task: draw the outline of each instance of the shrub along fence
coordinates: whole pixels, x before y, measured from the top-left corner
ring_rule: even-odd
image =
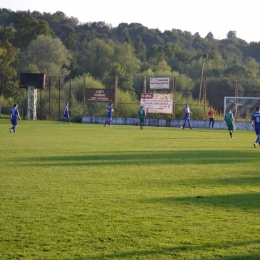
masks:
[[[204,77],[168,76],[135,76],[130,79],[127,77],[106,77],[96,84],[92,78],[88,76],[64,78],[60,77],[47,77],[45,90],[38,90],[37,95],[37,105],[36,107],[38,120],[57,120],[62,117],[64,104],[68,102],[71,116],[73,121],[81,121],[82,116],[106,116],[105,109],[109,102],[90,102],[85,100],[85,92],[87,88],[92,88],[117,89],[117,96],[114,102],[115,110],[114,116],[123,117],[132,117],[136,116],[137,111],[140,106],[141,93],[162,93],[171,94],[173,102],[172,113],[166,114],[162,114],[148,113],[148,118],[178,119],[182,119],[183,115],[183,108],[188,102],[193,113],[193,119],[203,120],[207,119],[207,113],[210,105],[216,110],[218,116],[223,118],[224,108],[224,97],[229,96],[260,97],[260,78],[226,77]],[[153,89],[150,83],[153,78],[169,78],[169,89]],[[27,96],[26,89],[22,89],[20,97],[16,98],[21,104],[19,107],[20,114],[26,118],[27,100]],[[9,112],[2,108],[1,114]],[[247,119],[242,116],[236,120],[242,120]],[[250,110],[249,114],[255,109],[251,106]]]

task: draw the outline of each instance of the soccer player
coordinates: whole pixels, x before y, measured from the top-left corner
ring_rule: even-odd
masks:
[[[70,124],[70,120],[69,111],[68,103],[66,103],[64,107],[64,112],[63,116],[60,121],[60,123],[65,119],[63,118],[67,118],[69,124]]]
[[[19,113],[18,109],[18,105],[16,104],[15,103],[13,107],[10,111],[10,120],[13,126],[9,129],[10,133],[12,133],[12,130],[15,134],[16,132],[16,128],[18,124],[18,118],[21,119]]]
[[[138,111],[137,116],[138,119],[139,117],[140,123],[140,130],[144,129],[143,128],[144,123],[145,121],[146,113],[144,109],[143,110],[143,106],[142,105]]]
[[[232,111],[231,113],[231,109],[228,109],[228,112],[225,114],[224,119],[228,128],[229,133],[231,138],[233,138],[234,126],[234,117]]]
[[[184,109],[184,122],[182,126],[180,127],[183,129],[185,129],[186,122],[188,122],[188,123],[190,130],[193,130],[192,126],[191,128],[190,120],[190,116],[192,113],[191,114],[189,106],[187,103],[186,106]]]
[[[255,128],[255,130],[257,137],[256,141],[253,144],[254,148],[256,148],[256,146],[257,142],[260,146],[260,108],[258,105],[256,108],[256,112],[252,115],[251,119],[251,123]]]
[[[212,124],[212,129],[214,126],[214,118],[216,113],[215,112],[211,106],[210,109],[208,113],[209,119],[209,129],[211,124]]]
[[[104,128],[108,123],[109,127],[111,127],[112,115],[113,110],[114,112],[112,103],[110,103],[109,106],[106,107],[107,115],[107,119],[104,125]]]

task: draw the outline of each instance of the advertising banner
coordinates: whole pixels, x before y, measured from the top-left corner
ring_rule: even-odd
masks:
[[[146,112],[147,113],[159,113],[172,114],[173,104],[173,95],[171,94],[151,93],[142,93],[141,96],[141,104]]]
[[[85,92],[85,100],[88,101],[105,102],[114,102],[115,98],[115,89],[86,89]]]
[[[169,89],[170,87],[170,78],[150,78],[150,89]]]

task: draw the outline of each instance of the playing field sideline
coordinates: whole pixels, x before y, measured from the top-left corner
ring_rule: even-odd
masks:
[[[260,147],[252,148],[255,137],[254,131],[236,131],[232,140],[226,130],[196,129],[192,131],[178,128],[146,127],[140,131],[138,126],[114,126],[110,128],[92,124],[72,124],[42,121],[19,121],[16,135],[8,132],[10,125],[9,120],[0,120],[0,166],[0,197],[1,201],[0,216],[0,259],[66,259],[70,260],[125,259],[260,259],[260,178],[259,163]]]

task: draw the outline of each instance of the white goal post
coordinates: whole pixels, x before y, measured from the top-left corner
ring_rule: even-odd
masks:
[[[228,109],[231,109],[232,113],[234,114],[235,118],[248,119],[250,120],[250,116],[255,112],[255,108],[258,106],[260,106],[260,97],[244,97],[226,96],[228,97],[224,97],[224,115]]]

